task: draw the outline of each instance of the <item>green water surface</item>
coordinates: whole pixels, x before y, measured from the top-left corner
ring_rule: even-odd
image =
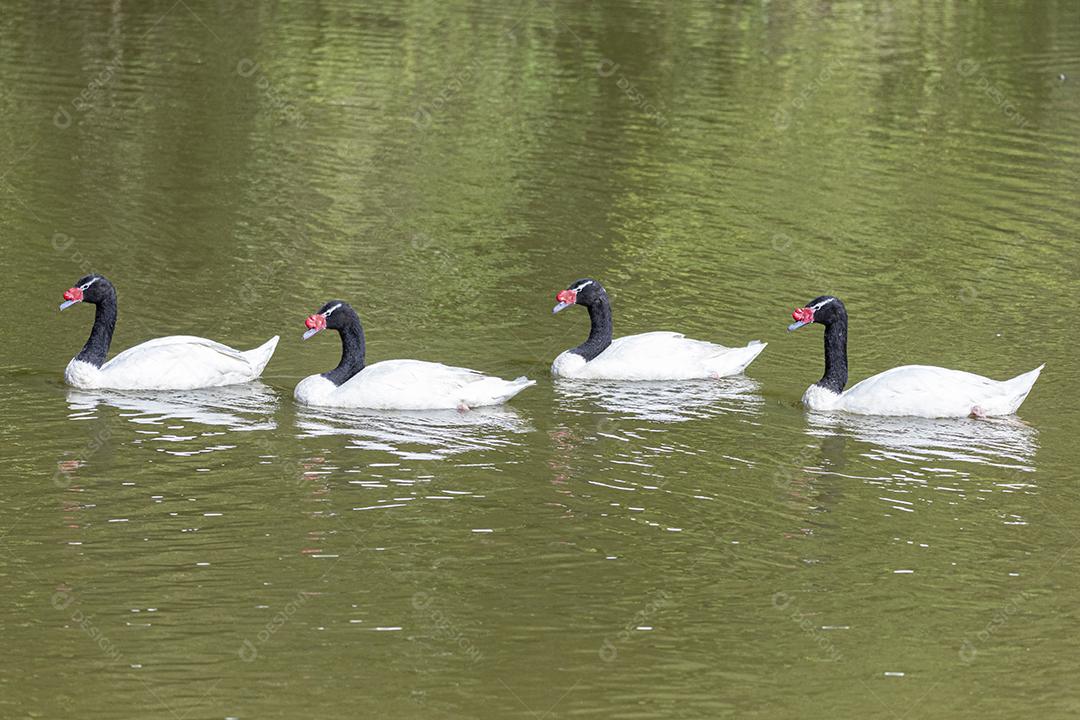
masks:
[[[1075,717],[1080,710],[1077,616],[1080,611],[1080,499],[1076,353],[1080,164],[1080,12],[1073,0],[939,0],[383,2],[25,2],[0,6],[0,468],[0,718],[958,718]],[[841,296],[849,308],[852,381],[903,363],[927,363],[1003,378],[1048,364],[1018,418],[991,421],[882,419],[806,414],[797,401],[822,370],[820,327],[786,334],[790,311],[823,292]],[[354,303],[366,324],[369,361],[419,357],[539,381],[505,408],[462,414],[333,413],[297,407],[290,394],[301,377],[333,367],[341,350],[330,334],[302,343],[303,318],[336,296]],[[278,333],[283,339],[260,384],[185,394],[73,392],[61,378],[92,324],[89,307],[57,313],[62,291],[90,270],[108,275],[121,294],[114,352],[159,335],[197,334],[247,349]],[[551,317],[555,293],[584,275],[603,280],[613,299],[616,335],[667,329],[723,344],[770,343],[741,379],[638,386],[552,382],[550,361],[587,334],[580,308]]]

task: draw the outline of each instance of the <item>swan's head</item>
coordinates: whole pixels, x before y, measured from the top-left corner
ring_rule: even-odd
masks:
[[[842,302],[838,298],[831,296],[820,296],[809,302],[805,307],[794,310],[791,317],[796,321],[788,327],[788,331],[793,331],[805,325],[816,322],[826,325],[846,316],[846,310]]]
[[[88,302],[95,305],[116,298],[115,287],[102,275],[92,274],[83,277],[76,282],[74,286],[63,293],[64,302],[58,307],[62,311],[75,304],[82,302]]]
[[[349,304],[340,300],[331,300],[325,304],[314,314],[306,318],[305,325],[308,329],[303,335],[303,339],[305,340],[326,329],[341,330],[359,317]]]
[[[564,290],[557,293],[556,298],[558,304],[553,308],[553,313],[557,313],[569,306],[576,304],[587,306],[607,296],[603,287],[598,281],[588,278],[583,278],[572,283]]]

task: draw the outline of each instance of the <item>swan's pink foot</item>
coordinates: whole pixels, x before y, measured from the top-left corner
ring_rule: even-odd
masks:
[[[463,413],[468,411],[471,409],[466,403],[462,401],[457,405],[457,411]]]
[[[970,415],[975,418],[986,418],[987,414],[985,410],[979,405],[972,406]]]

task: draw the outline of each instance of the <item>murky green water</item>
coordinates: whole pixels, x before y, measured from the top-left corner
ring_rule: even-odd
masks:
[[[1080,16],[1073,2],[420,3],[163,3],[7,3],[0,15],[0,244],[4,260],[0,420],[4,491],[0,497],[0,713],[3,717],[354,718],[1073,717],[1080,708],[1075,645],[1080,539],[1075,352],[1080,121]],[[852,315],[852,380],[913,361],[1006,377],[1048,363],[1017,421],[906,421],[806,416],[796,401],[821,372],[821,329],[785,334],[790,309],[825,291],[843,296]],[[505,409],[474,414],[329,414],[296,407],[290,390],[301,377],[333,366],[340,350],[329,337],[301,343],[304,316],[337,295],[352,300],[365,319],[371,360],[416,356],[540,381]],[[60,378],[92,323],[88,308],[57,314],[61,291],[90,269],[109,275],[122,295],[115,350],[161,334],[196,333],[248,348],[280,332],[280,348],[261,385],[178,396],[70,392]],[[548,363],[586,335],[584,312],[550,313],[554,293],[584,274],[602,278],[613,296],[618,335],[665,328],[731,345],[758,338],[771,343],[744,379],[652,388],[552,383]]]

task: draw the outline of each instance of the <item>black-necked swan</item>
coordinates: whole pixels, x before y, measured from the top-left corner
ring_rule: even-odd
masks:
[[[591,322],[590,334],[584,343],[559,355],[552,364],[552,374],[558,377],[571,378],[638,381],[708,379],[737,374],[744,370],[767,345],[753,340],[745,347],[729,348],[708,342],[690,339],[679,333],[660,331],[622,337],[613,340],[612,317],[610,303],[605,288],[595,279],[585,278],[576,281],[555,296],[558,304],[553,308],[553,314],[576,304],[587,308]]]
[[[248,351],[239,351],[217,342],[195,336],[169,336],[148,341],[128,349],[106,362],[117,318],[117,297],[115,287],[104,276],[93,274],[82,278],[63,294],[62,311],[78,303],[87,302],[96,305],[95,320],[89,338],[80,352],[67,365],[64,378],[68,384],[81,389],[162,390],[187,390],[243,383],[258,378],[273,354],[279,338],[275,336],[260,346]]]
[[[1044,365],[1008,380],[998,381],[968,372],[931,366],[911,365],[897,367],[866,379],[843,391],[848,379],[847,348],[848,318],[844,304],[834,296],[821,296],[791,313],[795,321],[787,330],[792,331],[811,323],[824,324],[825,371],[821,380],[808,388],[802,399],[803,404],[813,410],[828,411],[837,410],[866,415],[915,416],[928,418],[1007,415],[1014,413],[1028,396]]]
[[[388,360],[365,366],[365,335],[359,316],[347,302],[333,299],[305,320],[305,340],[326,329],[336,330],[340,335],[342,346],[341,362],[333,370],[305,378],[296,386],[294,395],[297,400],[308,405],[403,410],[467,409],[504,403],[535,382],[523,376],[511,381],[485,375],[474,370],[419,360]]]

